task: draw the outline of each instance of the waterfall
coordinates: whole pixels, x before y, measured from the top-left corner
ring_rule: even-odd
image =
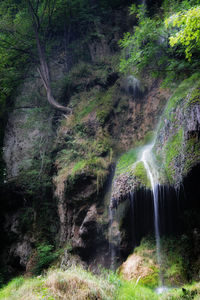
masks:
[[[143,94],[144,93],[143,86],[142,86],[140,81],[134,76],[133,75],[129,75],[126,79],[125,88],[126,92],[131,95],[135,97],[139,97],[140,98]]]
[[[153,194],[154,212],[154,226],[155,230],[156,246],[156,251],[157,263],[160,269],[159,276],[160,282],[159,286],[156,290],[157,293],[160,294],[167,290],[168,290],[168,288],[164,286],[164,281],[162,271],[161,247],[160,242],[160,232],[159,211],[159,186],[155,173],[153,174],[150,167],[153,167],[153,165],[151,157],[151,152],[154,145],[155,144],[151,144],[146,147],[143,151],[141,161],[142,161],[144,165],[151,184]]]
[[[153,147],[153,144],[152,144],[148,146],[147,146],[144,151],[143,151],[141,160],[144,164],[148,177],[149,177],[153,193],[154,211],[154,224],[155,230],[156,246],[157,258],[157,262],[160,267],[161,263],[161,258],[160,243],[160,239],[159,220],[159,216],[158,199],[158,195],[159,187],[158,183],[155,182],[154,179],[153,175],[150,169],[149,162],[150,164],[150,154]]]
[[[116,199],[114,198],[112,194],[113,190],[113,185],[112,183],[109,195],[109,209],[108,213],[109,223],[108,237],[109,247],[110,267],[110,269],[114,271],[115,270],[117,266],[116,261],[117,263],[117,258],[119,254],[120,234],[120,233],[117,221],[117,211],[118,203]],[[114,178],[114,173],[113,176]]]
[[[111,206],[112,198],[110,199],[109,214],[109,246],[110,262],[110,268],[111,270],[115,270],[115,264],[116,250],[113,243],[113,229],[114,215],[114,211]]]
[[[130,198],[130,202],[131,214],[130,212],[131,220],[131,235],[133,236],[131,236],[133,244],[133,248],[135,244],[136,231],[135,233],[135,222],[134,209],[135,211],[134,206],[134,204],[135,196],[133,191],[130,191],[130,195],[129,193]]]

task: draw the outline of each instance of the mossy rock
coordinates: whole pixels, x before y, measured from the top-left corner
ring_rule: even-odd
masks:
[[[151,188],[151,184],[149,179],[143,162],[141,161],[137,163],[136,164],[134,168],[131,172],[131,175],[135,177],[135,179],[139,186],[143,186],[147,188]]]
[[[182,128],[180,128],[172,137],[168,139],[167,143],[164,149],[165,162],[165,166],[170,183],[173,183],[174,179],[175,181],[176,170],[175,168],[176,162],[180,156],[183,151],[183,143],[184,133]]]

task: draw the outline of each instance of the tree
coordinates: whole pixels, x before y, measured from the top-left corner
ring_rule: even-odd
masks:
[[[150,69],[155,68],[153,69],[158,69],[161,64],[163,64],[163,55],[166,51],[166,32],[163,27],[162,21],[148,17],[146,9],[144,5],[137,6],[133,4],[130,9],[130,14],[135,16],[137,20],[137,25],[133,29],[133,33],[125,33],[123,39],[118,42],[123,50],[124,57],[121,59],[120,66],[120,71],[124,72],[139,73],[148,67]]]
[[[185,48],[185,53],[186,57],[190,62],[194,51],[199,51],[200,49],[200,6],[196,6],[196,7],[189,8],[191,9],[181,11],[173,15],[165,20],[165,24],[168,29],[171,25],[171,27],[180,29],[177,31],[175,28],[175,34],[171,35],[169,39],[169,44],[173,47],[179,44],[183,45]]]
[[[15,57],[21,56],[21,60],[25,63],[29,63],[38,65],[37,69],[45,89],[46,89],[47,99],[51,106],[55,108],[66,112],[70,112],[70,109],[59,104],[54,98],[52,92],[50,74],[46,56],[48,42],[52,36],[51,34],[53,25],[53,19],[57,6],[62,4],[65,8],[68,2],[63,0],[58,1],[54,0],[3,0],[0,5],[0,14],[1,18],[0,25],[0,50],[5,66],[10,64],[9,59],[13,59]]]

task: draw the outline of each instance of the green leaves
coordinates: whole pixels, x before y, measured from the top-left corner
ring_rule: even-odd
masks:
[[[137,76],[142,76],[145,72],[154,77],[164,78],[163,86],[173,86],[174,82],[180,81],[200,68],[199,58],[200,44],[200,0],[185,0],[181,1],[171,0],[164,0],[161,8],[153,16],[149,17],[148,13],[144,5],[132,5],[129,12],[138,19],[137,24],[133,29],[133,33],[126,33],[123,38],[119,43],[120,47],[123,49],[119,67],[120,71],[124,73],[131,73]]]
[[[160,43],[161,37],[165,39],[166,33],[163,26],[159,20],[153,19],[147,17],[145,11],[145,7],[142,5],[137,9],[135,5],[132,5],[130,10],[132,14],[136,14],[138,21],[138,25],[134,27],[134,33],[125,33],[123,39],[119,41],[119,45],[123,48],[124,58],[123,56],[120,62],[120,71],[125,73],[131,71],[135,73],[139,72],[149,65],[150,61],[154,66],[159,65],[161,56],[159,55],[162,50],[164,44]]]
[[[185,50],[185,55],[187,60],[191,61],[194,49],[195,50],[200,51],[200,6],[196,6],[196,7],[189,8],[191,9],[181,11],[176,14],[173,15],[165,20],[165,25],[167,28],[174,27],[178,28],[178,30],[176,30],[175,34],[171,35],[169,39],[169,42],[171,46],[172,47],[176,46],[180,44],[184,46]]]

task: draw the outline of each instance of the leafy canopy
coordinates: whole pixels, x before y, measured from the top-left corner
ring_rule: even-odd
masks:
[[[191,9],[181,11],[173,15],[165,20],[165,24],[168,29],[171,25],[171,27],[176,27],[180,29],[174,34],[170,36],[169,41],[171,46],[173,47],[179,44],[183,45],[185,48],[185,53],[186,57],[190,62],[194,51],[200,51],[200,6],[196,6],[196,7],[189,8]]]
[[[161,54],[166,47],[167,34],[161,20],[154,18],[150,18],[147,14],[146,9],[144,5],[139,5],[138,8],[133,4],[130,9],[130,14],[136,16],[137,20],[137,25],[133,29],[133,35],[129,32],[124,34],[124,38],[118,42],[123,49],[124,56],[121,60],[120,65],[120,71],[124,72],[131,71],[135,73],[142,71],[145,67],[149,66],[149,62],[155,69],[155,66],[159,67],[162,63],[163,58]]]
[[[135,25],[132,32],[125,33],[123,38],[119,43],[122,49],[122,57],[120,63],[120,70],[124,73],[131,73],[137,76],[148,72],[153,76],[165,79],[162,86],[168,86],[175,82],[183,80],[186,76],[190,76],[199,69],[200,65],[199,59],[200,41],[200,0],[185,0],[181,1],[173,0],[164,0],[161,7],[151,15],[144,5],[132,5],[130,9],[130,13],[135,19]],[[170,37],[170,45],[173,47],[169,47],[169,35]]]

